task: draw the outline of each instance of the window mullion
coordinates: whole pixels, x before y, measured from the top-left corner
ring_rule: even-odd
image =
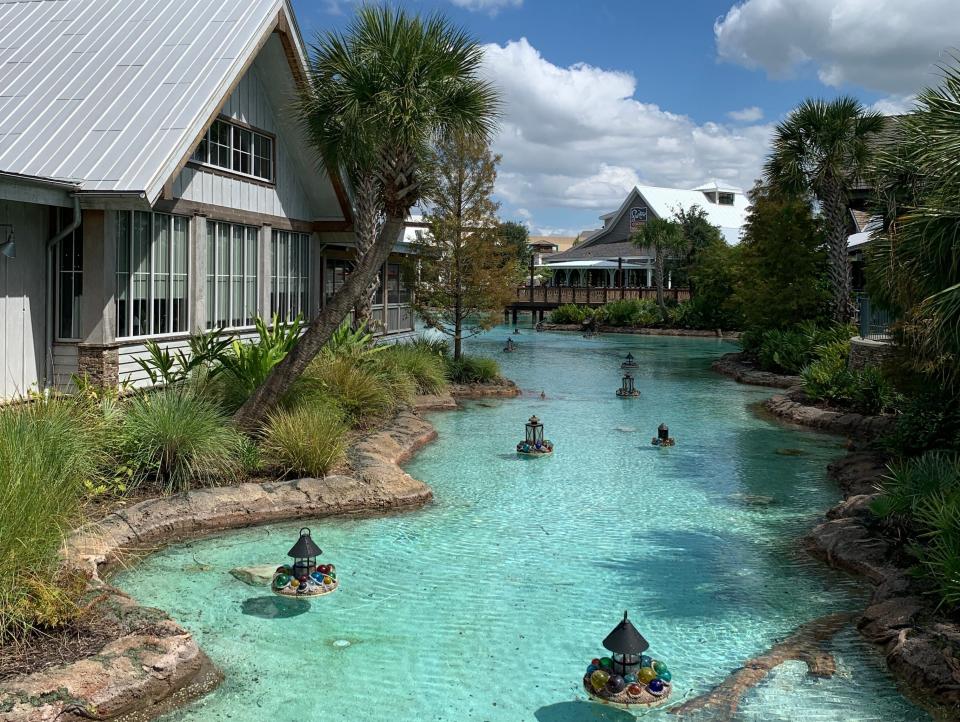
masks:
[[[128,292],[124,323],[127,329],[126,335],[130,338],[133,334],[133,305],[134,301],[133,290],[134,286],[133,282],[134,234],[134,211],[130,210],[127,214],[128,228],[128,245],[129,249],[127,271]]]

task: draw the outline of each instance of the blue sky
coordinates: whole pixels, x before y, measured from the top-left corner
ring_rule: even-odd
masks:
[[[441,10],[487,46],[488,74],[502,89],[507,107],[495,149],[503,155],[497,189],[503,217],[525,221],[533,232],[571,234],[597,225],[597,214],[613,209],[636,182],[689,188],[712,177],[747,188],[759,172],[772,125],[804,97],[850,93],[885,111],[909,108],[910,96],[924,84],[935,81],[933,70],[943,48],[960,43],[960,21],[954,0],[806,0],[797,3],[784,0],[690,0],[667,2],[640,0],[408,0],[400,4],[417,11]],[[317,33],[346,26],[353,8],[351,0],[293,0],[307,42]]]

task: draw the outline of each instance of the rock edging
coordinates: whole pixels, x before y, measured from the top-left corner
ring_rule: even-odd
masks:
[[[668,328],[638,327],[625,327],[601,325],[594,330],[598,333],[644,335],[713,338],[718,338],[726,340],[739,340],[741,333],[736,331],[730,331],[698,329]],[[585,328],[579,324],[561,324],[543,323],[543,329],[550,331],[567,331],[584,332]]]
[[[933,700],[950,720],[960,718],[960,626],[938,614],[918,583],[910,574],[902,550],[885,535],[882,522],[870,512],[870,503],[879,496],[876,485],[886,470],[885,459],[875,452],[857,451],[831,463],[827,470],[844,491],[844,500],[827,513],[827,519],[810,532],[804,541],[809,552],[834,567],[867,578],[874,586],[871,602],[856,625],[865,638],[883,648],[888,666],[921,703]]]
[[[727,353],[712,363],[712,369],[717,372],[730,377],[740,383],[775,388],[791,388],[799,385],[803,380],[798,376],[779,374],[762,370],[742,352]]]
[[[865,440],[874,439],[891,431],[896,422],[893,416],[872,416],[849,412],[834,411],[805,404],[788,395],[777,394],[764,402],[765,408],[779,418],[794,423],[837,434]]]
[[[193,490],[181,495],[145,500],[76,531],[66,540],[62,553],[66,563],[85,570],[91,576],[91,590],[104,594],[106,603],[122,609],[123,613],[147,615],[156,620],[149,633],[133,632],[108,643],[97,655],[0,683],[0,722],[47,722],[86,719],[107,719],[137,711],[147,719],[209,691],[218,684],[222,676],[198,646],[191,633],[158,610],[139,606],[133,599],[99,579],[103,569],[127,555],[150,552],[161,544],[215,531],[300,518],[423,506],[433,497],[429,486],[405,473],[399,465],[437,436],[434,427],[411,410],[398,414],[387,428],[368,435],[347,452],[351,475],[335,475],[320,479],[302,479]],[[457,408],[451,396],[436,396],[424,408]]]

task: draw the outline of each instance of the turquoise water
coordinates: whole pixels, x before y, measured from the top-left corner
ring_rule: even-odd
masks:
[[[595,338],[524,331],[515,354],[500,353],[508,332],[501,328],[472,342],[471,351],[495,355],[526,393],[522,399],[471,403],[465,412],[433,415],[440,439],[407,466],[409,472],[433,485],[437,500],[422,510],[380,518],[327,519],[312,523],[315,538],[338,570],[342,586],[336,594],[309,602],[285,602],[230,577],[234,566],[282,563],[300,524],[277,525],[233,532],[167,548],[118,576],[118,584],[142,602],[165,609],[191,630],[227,677],[221,688],[168,720],[253,722],[261,720],[466,720],[564,722],[632,719],[632,715],[585,702],[580,676],[625,608],[651,645],[651,653],[671,665],[676,701],[699,695],[803,623],[829,612],[862,609],[866,594],[859,583],[810,559],[797,541],[838,497],[838,489],[825,478],[824,465],[843,452],[837,439],[779,426],[756,417],[747,407],[769,393],[730,382],[708,370],[711,360],[731,347],[711,339],[612,336]],[[839,671],[831,680],[811,679],[800,662],[784,664],[744,698],[736,720],[921,720],[929,718],[900,696],[877,653],[848,628],[830,643]],[[551,458],[522,459],[512,452],[528,416],[539,415],[557,450]],[[640,400],[617,399],[620,358],[629,350],[637,357]],[[660,421],[668,423],[678,446],[660,450],[648,445]],[[659,709],[642,716],[674,720]]]

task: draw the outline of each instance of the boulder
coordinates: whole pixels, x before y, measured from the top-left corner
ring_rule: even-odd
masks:
[[[265,565],[235,568],[230,570],[230,574],[242,582],[251,586],[270,586],[273,576],[278,565],[272,564],[270,565]]]

